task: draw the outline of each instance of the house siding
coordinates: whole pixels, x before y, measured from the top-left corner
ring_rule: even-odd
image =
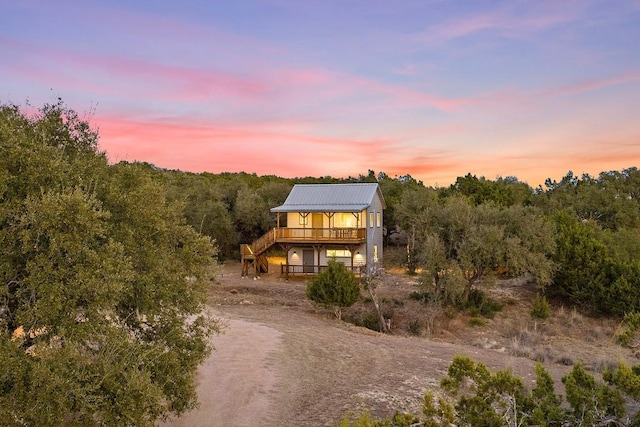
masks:
[[[370,267],[376,262],[380,262],[383,257],[383,202],[377,193],[367,211],[367,228],[366,226],[367,234],[366,252],[367,254],[367,269],[370,273]],[[374,246],[377,246],[377,261],[374,257]],[[380,222],[379,226],[377,221],[378,213],[380,216]]]

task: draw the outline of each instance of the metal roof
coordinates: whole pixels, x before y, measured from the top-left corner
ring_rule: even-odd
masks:
[[[379,194],[383,207],[385,207],[385,203],[381,192],[377,183],[351,183],[347,184],[296,184],[291,191],[283,205],[271,209],[272,212],[359,212],[365,209],[371,205],[376,194]]]

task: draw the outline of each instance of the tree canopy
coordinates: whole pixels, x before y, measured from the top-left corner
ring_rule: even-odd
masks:
[[[134,164],[108,165],[105,155],[98,150],[98,133],[60,102],[44,106],[37,114],[28,115],[13,105],[0,105],[0,218],[0,419],[3,425],[153,425],[156,420],[187,411],[197,403],[194,382],[195,369],[209,353],[208,336],[218,328],[217,322],[203,312],[206,295],[205,275],[216,248],[183,220],[182,206],[168,201],[164,185],[153,178],[147,169]]]

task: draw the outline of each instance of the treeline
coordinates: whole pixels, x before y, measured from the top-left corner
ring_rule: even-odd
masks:
[[[168,198],[181,203],[188,223],[198,231],[213,238],[218,246],[220,259],[238,259],[238,243],[249,243],[275,226],[275,216],[268,210],[283,203],[293,185],[299,183],[378,182],[387,203],[384,219],[386,246],[402,245],[401,257],[386,257],[405,266],[411,272],[421,271],[427,275],[426,282],[433,282],[433,292],[444,298],[466,300],[475,287],[499,275],[514,276],[531,273],[547,295],[563,298],[591,313],[620,315],[640,309],[640,174],[636,167],[579,177],[570,172],[559,181],[547,179],[544,186],[532,187],[514,177],[499,178],[492,180],[470,174],[460,177],[449,187],[431,188],[409,175],[391,177],[383,172],[368,171],[366,175],[344,178],[322,177],[288,178],[242,173],[200,174],[160,169],[148,164],[134,164],[167,187]]]

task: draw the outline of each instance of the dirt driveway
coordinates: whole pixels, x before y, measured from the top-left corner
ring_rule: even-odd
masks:
[[[410,336],[385,335],[338,321],[306,300],[304,281],[283,281],[271,274],[255,280],[241,278],[239,264],[230,264],[223,267],[210,295],[210,306],[214,313],[227,321],[228,325],[223,335],[212,337],[216,349],[199,371],[198,388],[200,408],[164,426],[329,426],[338,423],[346,412],[366,408],[375,416],[390,416],[396,410],[419,412],[421,397],[426,389],[436,389],[454,355],[467,355],[494,368],[509,368],[529,383],[533,377],[533,362],[525,358],[511,356],[499,350],[487,350],[475,346]],[[568,369],[554,364],[547,367],[557,379]]]

